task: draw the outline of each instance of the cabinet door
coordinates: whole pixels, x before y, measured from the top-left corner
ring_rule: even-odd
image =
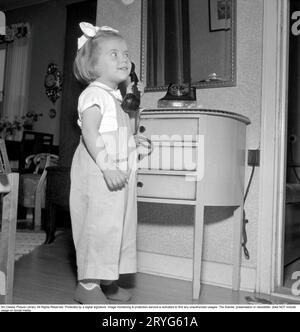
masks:
[[[138,192],[137,190],[138,197],[148,198],[163,199],[193,200],[196,200],[196,185],[195,178],[182,175],[177,175],[145,174],[139,174],[138,177]]]
[[[140,123],[139,132],[148,138],[154,141],[176,141],[183,142],[181,141],[190,142],[196,142],[199,131],[198,124],[199,122],[197,118],[152,118],[142,117]]]
[[[198,148],[196,143],[168,142],[153,142],[153,152],[148,156],[143,156],[147,151],[143,146],[139,148],[139,153],[141,153],[141,159],[139,163],[139,168],[149,170],[160,170],[195,171],[197,167],[197,152]]]

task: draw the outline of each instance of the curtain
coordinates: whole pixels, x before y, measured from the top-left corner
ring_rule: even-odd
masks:
[[[30,56],[29,58],[30,46],[30,34],[28,33],[23,38],[16,38],[11,42],[7,44],[6,63],[5,78],[4,89],[3,112],[2,116],[12,120],[16,117],[20,117],[26,114],[27,110],[29,79],[29,64]]]
[[[189,0],[148,0],[148,24],[147,51],[148,55],[147,62],[147,86],[162,86],[171,83],[187,83],[191,82],[190,47],[189,6]]]

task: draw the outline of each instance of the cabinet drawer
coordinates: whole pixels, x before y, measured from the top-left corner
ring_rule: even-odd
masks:
[[[196,143],[166,142],[153,142],[153,152],[148,156],[142,156],[148,152],[142,145],[138,150],[142,158],[139,163],[139,169],[156,170],[171,170],[188,171],[192,171],[196,170],[197,166],[197,152],[198,148]]]
[[[139,133],[144,135],[149,138],[154,135],[159,137],[152,137],[152,141],[183,141],[185,135],[187,141],[195,141],[198,134],[198,118],[187,118],[183,119],[181,118],[173,119],[157,118],[153,119],[149,118],[141,118],[140,123],[139,129]]]
[[[155,198],[173,199],[192,200],[196,200],[196,182],[187,177],[183,175],[178,176],[172,175],[164,175],[154,174],[156,175],[148,174],[138,174],[137,183],[137,191],[138,197]]]

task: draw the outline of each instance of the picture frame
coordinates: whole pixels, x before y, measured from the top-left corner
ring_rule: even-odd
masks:
[[[209,0],[209,10],[210,26],[210,30],[211,32],[218,31],[227,31],[231,29],[232,6],[232,0]]]

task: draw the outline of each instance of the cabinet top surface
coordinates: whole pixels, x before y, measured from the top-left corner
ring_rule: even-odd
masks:
[[[192,109],[186,108],[187,109],[181,108],[176,109],[172,108],[147,108],[142,110],[141,115],[149,115],[153,116],[158,115],[170,115],[182,117],[185,115],[202,115],[215,116],[231,118],[244,123],[249,126],[251,123],[250,119],[242,115],[235,113],[226,111],[218,110],[203,109],[195,108],[190,108]]]

